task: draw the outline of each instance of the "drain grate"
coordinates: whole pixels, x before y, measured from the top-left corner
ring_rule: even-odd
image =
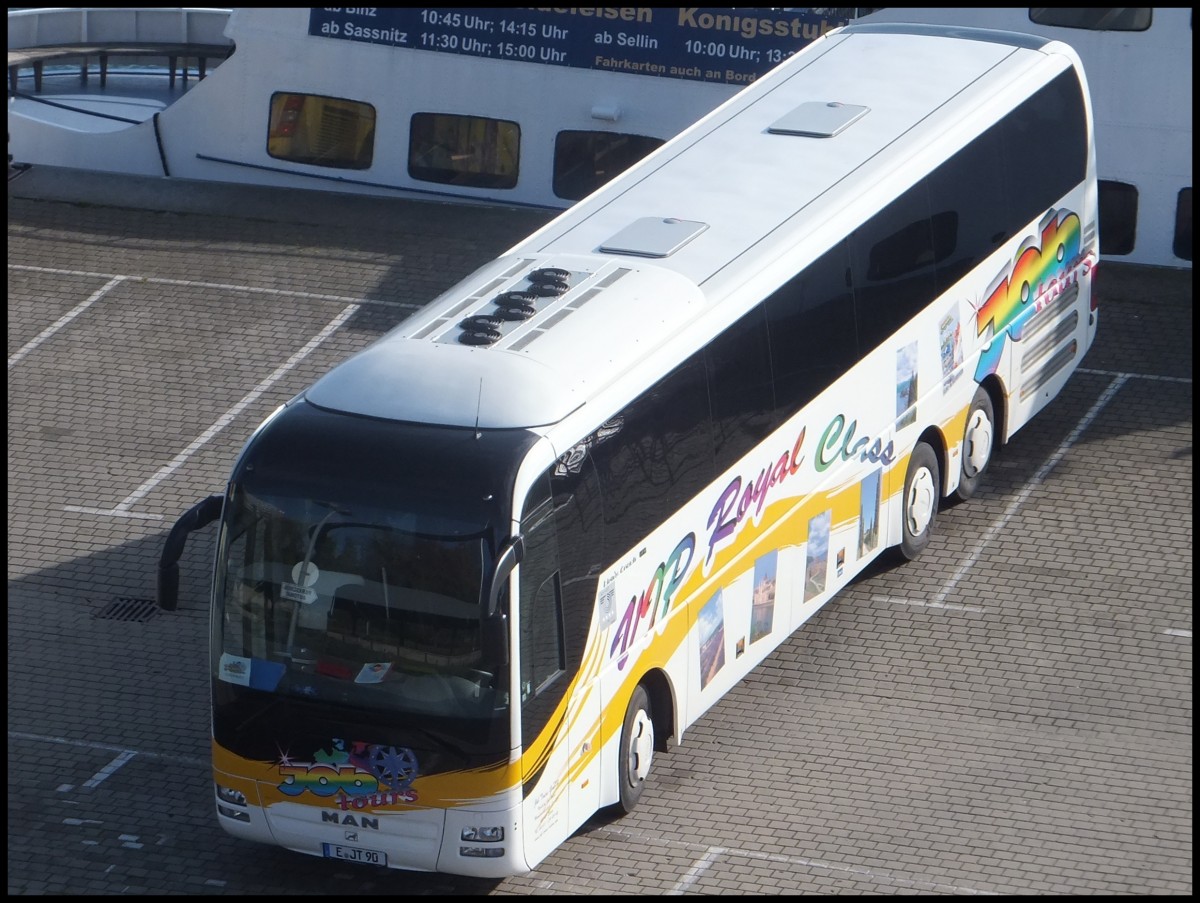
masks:
[[[145,622],[156,616],[160,610],[155,600],[126,597],[116,597],[112,602],[93,615],[93,619],[106,619],[111,620]]]

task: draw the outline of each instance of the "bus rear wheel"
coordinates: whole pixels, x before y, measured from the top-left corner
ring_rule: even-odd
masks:
[[[905,480],[902,502],[902,536],[900,546],[900,553],[904,559],[912,561],[917,558],[929,544],[935,525],[940,498],[940,470],[937,455],[926,442],[918,442],[911,455]]]
[[[619,774],[620,801],[618,805],[619,813],[628,813],[632,811],[642,796],[652,763],[654,750],[654,726],[649,696],[644,686],[638,685],[632,696],[625,717],[621,736]]]
[[[995,433],[995,420],[993,406],[989,395],[982,387],[978,387],[968,413],[961,454],[962,462],[959,484],[954,493],[954,500],[963,501],[975,496],[994,451]]]

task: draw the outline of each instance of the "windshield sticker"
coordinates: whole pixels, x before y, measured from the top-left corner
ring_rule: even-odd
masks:
[[[368,683],[381,683],[393,667],[390,662],[379,662],[377,663],[368,663],[364,665],[354,680],[357,683],[363,684]]]
[[[281,583],[281,594],[285,599],[309,605],[317,600],[317,593],[313,588],[319,577],[319,568],[310,561],[305,569],[305,562],[298,562],[292,569],[292,583],[285,582]]]
[[[223,653],[220,660],[218,674],[220,680],[243,686],[250,686],[251,659],[244,657]]]
[[[286,667],[283,663],[239,656],[223,652],[218,667],[218,678],[223,681],[256,689],[269,691],[274,690],[285,673]]]

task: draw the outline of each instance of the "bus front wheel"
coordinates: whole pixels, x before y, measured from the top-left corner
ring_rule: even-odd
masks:
[[[654,749],[654,725],[649,697],[644,686],[639,685],[634,691],[625,716],[621,737],[619,786],[620,790],[619,812],[630,813],[641,798],[651,767]]]
[[[964,501],[974,496],[977,492],[994,450],[995,434],[995,419],[993,407],[990,397],[983,387],[978,387],[968,413],[961,452],[962,464],[959,484],[954,494],[955,501]]]
[[[934,529],[940,498],[940,469],[936,453],[927,443],[919,442],[911,454],[905,481],[902,503],[903,525],[900,552],[904,559],[911,561],[918,557],[928,545]]]

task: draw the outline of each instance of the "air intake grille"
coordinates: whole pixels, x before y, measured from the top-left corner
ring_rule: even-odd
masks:
[[[560,268],[548,267],[534,270],[527,277],[528,284],[525,288],[503,292],[493,299],[494,311],[468,317],[459,323],[462,330],[458,337],[458,343],[475,346],[491,346],[503,337],[502,327],[505,322],[521,322],[534,317],[538,312],[540,303],[566,294],[571,288],[571,272]]]
[[[151,599],[143,599],[127,597],[118,597],[101,610],[93,615],[93,619],[102,619],[124,621],[146,622],[155,617],[160,610],[155,601]]]

